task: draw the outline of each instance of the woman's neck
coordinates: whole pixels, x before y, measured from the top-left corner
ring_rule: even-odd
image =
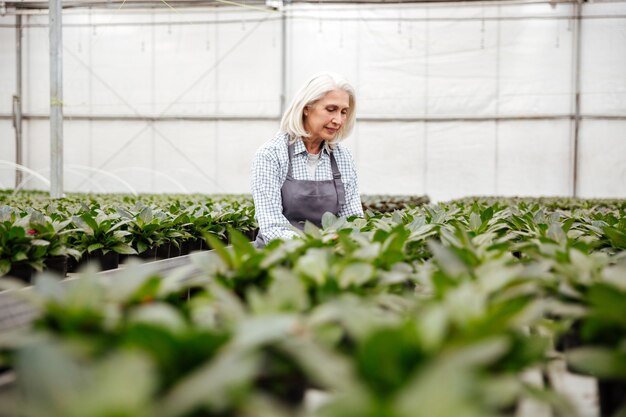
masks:
[[[308,138],[303,140],[303,142],[308,153],[313,154],[317,154],[320,152],[322,145],[324,141],[321,139],[310,139]]]

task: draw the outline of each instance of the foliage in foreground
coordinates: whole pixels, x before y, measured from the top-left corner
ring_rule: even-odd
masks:
[[[388,214],[368,213],[365,219],[338,219],[326,214],[322,230],[308,224],[300,239],[273,242],[258,252],[243,235],[231,230],[231,248],[210,234],[206,236],[215,251],[191,256],[200,272],[190,276],[183,270],[164,276],[126,271],[116,279],[106,281],[93,274],[68,285],[42,275],[30,297],[43,310],[33,329],[3,341],[5,357],[17,370],[20,395],[13,397],[23,416],[313,416],[326,417],[511,416],[520,401],[531,398],[549,404],[559,416],[576,416],[569,402],[549,388],[528,383],[523,375],[565,355],[553,349],[569,328],[577,328],[585,347],[565,353],[572,367],[599,377],[626,381],[625,349],[626,262],[624,205],[549,207],[531,201],[458,202],[407,209]],[[323,405],[312,408],[304,401],[311,392],[323,392]]]

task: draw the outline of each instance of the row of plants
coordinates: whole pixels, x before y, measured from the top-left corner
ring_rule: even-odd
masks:
[[[362,195],[361,198],[363,210],[365,212],[370,211],[374,213],[390,213],[397,210],[402,210],[408,208],[413,208],[427,204],[431,201],[428,196],[400,195]]]
[[[209,233],[226,240],[226,227],[233,227],[246,233],[252,238],[255,230],[253,205],[250,199],[243,196],[178,196],[146,195],[137,197],[114,195],[72,195],[62,199],[52,201],[40,193],[14,194],[0,192],[0,276],[7,274],[29,280],[33,272],[48,268],[63,273],[67,268],[71,273],[86,262],[96,262],[102,270],[116,268],[122,256],[138,256],[145,259],[167,258],[202,249],[203,235]]]
[[[547,368],[553,360],[566,360],[570,369],[599,379],[601,416],[622,417],[626,411],[626,218],[623,202],[588,205],[580,201],[549,207],[532,200],[495,200],[487,202],[481,199],[410,208],[385,214],[368,212],[364,218],[339,219],[326,213],[321,230],[309,223],[299,238],[272,242],[262,250],[255,249],[246,236],[230,229],[230,246],[211,233],[205,236],[213,251],[194,254],[191,259],[202,272],[190,277],[179,271],[165,277],[127,269],[115,281],[91,274],[66,286],[53,276],[40,275],[32,292],[24,293],[41,312],[33,327],[0,340],[4,362],[16,370],[17,385],[7,401],[24,417],[105,416],[221,417],[230,416],[402,417],[515,416],[522,401],[531,400],[547,404],[558,417],[579,415],[570,401],[551,386]],[[530,383],[526,377],[531,370],[545,374],[545,384]],[[314,394],[319,400],[314,407],[309,403]]]

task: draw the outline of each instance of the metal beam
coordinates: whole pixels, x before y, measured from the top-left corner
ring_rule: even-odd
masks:
[[[61,198],[63,194],[63,82],[62,59],[62,0],[49,0],[49,33],[50,55],[50,148],[50,171],[51,179],[50,194],[51,198]]]
[[[596,115],[555,114],[551,115],[521,115],[499,116],[434,116],[412,117],[376,116],[360,116],[356,118],[360,122],[378,122],[382,123],[393,122],[456,122],[521,121],[550,120],[573,120],[577,117],[581,120],[595,120],[626,121],[626,115]],[[238,121],[246,122],[251,121],[280,121],[281,115],[271,116],[221,115],[211,116],[178,115],[158,116],[124,115],[113,115],[65,114],[63,118],[67,121],[104,121],[153,122],[182,121],[199,122]],[[43,114],[22,114],[22,120],[48,120],[50,116]],[[0,120],[10,120],[14,117],[10,114],[0,114]]]
[[[283,12],[281,15],[281,82],[280,105],[280,112],[281,116],[285,111],[286,107],[286,88],[287,66],[287,25],[286,10],[284,5],[289,3],[289,0],[284,0],[283,4],[281,8]]]
[[[22,128],[23,126],[22,119],[22,18],[19,14],[16,18],[16,93],[13,97],[13,110],[15,134],[15,161],[17,165],[23,165],[23,151]],[[22,170],[17,166],[15,174],[15,189],[22,183]]]
[[[574,121],[573,165],[573,170],[572,197],[578,197],[578,161],[580,128],[581,116],[580,112],[581,106],[581,99],[580,95],[581,89],[581,33],[582,27],[581,14],[582,5],[580,0],[574,5],[576,17],[574,34],[575,62],[574,68],[575,86],[575,98]]]

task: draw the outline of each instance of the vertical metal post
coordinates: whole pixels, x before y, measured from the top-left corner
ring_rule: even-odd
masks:
[[[51,198],[61,198],[63,193],[63,83],[62,60],[62,0],[49,0],[49,35],[50,57],[50,133],[51,149],[50,157],[51,165],[51,179],[50,194]]]
[[[279,118],[281,118],[286,108],[286,88],[287,66],[287,44],[287,21],[286,14],[287,12],[286,7],[290,0],[284,0],[281,9],[282,12],[281,17],[281,84],[280,107],[280,113]]]
[[[575,18],[576,18],[574,34],[575,62],[574,74],[575,80],[575,104],[574,127],[573,161],[573,178],[572,193],[573,197],[578,197],[578,163],[579,157],[578,153],[579,143],[579,136],[581,117],[580,113],[581,105],[580,101],[581,79],[581,59],[582,17],[582,7],[581,0],[579,0],[574,4],[575,10]]]
[[[17,165],[23,165],[23,156],[22,152],[23,148],[22,142],[22,16],[18,13],[16,16],[16,93],[13,97],[13,106],[16,147],[15,151],[16,155],[15,160]],[[15,174],[15,189],[17,189],[22,182],[23,175],[21,168],[17,166]]]

